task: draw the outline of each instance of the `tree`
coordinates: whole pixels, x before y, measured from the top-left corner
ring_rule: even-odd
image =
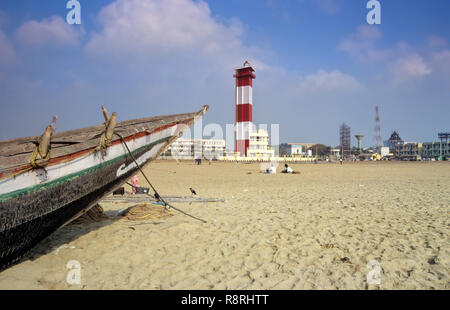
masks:
[[[360,153],[358,148],[354,146],[354,147],[351,148],[351,154],[354,155],[359,155],[359,153]]]
[[[307,150],[311,150],[313,155],[320,156],[326,156],[330,154],[331,152],[331,148],[330,146],[326,146],[322,144],[317,144],[312,146]]]

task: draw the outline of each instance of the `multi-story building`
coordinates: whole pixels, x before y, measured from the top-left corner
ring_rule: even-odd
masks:
[[[307,155],[307,150],[311,147],[317,144],[313,143],[302,143],[298,142],[296,143],[284,143],[280,144],[279,151],[280,151],[280,155],[287,156],[292,156]]]
[[[422,157],[422,147],[423,143],[413,142],[405,142],[401,143],[397,143],[396,146],[396,157],[402,160],[420,160]]]
[[[422,148],[422,156],[423,158],[432,159],[432,158],[437,159],[442,156],[443,159],[450,158],[450,141],[443,141],[442,143],[440,142],[427,142],[423,143]]]
[[[279,149],[280,155],[286,156],[290,156],[301,155],[304,153],[303,147],[301,144],[291,143],[282,143],[281,145],[280,143]]]
[[[225,140],[221,139],[204,139],[202,140],[202,144],[203,156],[207,159],[214,159],[214,160],[225,155],[226,148],[226,144]]]
[[[191,139],[179,138],[174,141],[168,149],[163,155],[163,157],[171,157],[179,159],[192,159],[196,158],[215,159],[224,156],[225,152],[226,145],[225,140],[221,139]]]
[[[397,131],[393,131],[393,132],[390,137],[389,140],[383,142],[385,147],[389,147],[390,152],[394,152],[396,149],[396,145],[399,144],[404,143],[404,142],[399,135]]]
[[[269,141],[269,136],[266,130],[260,129],[256,131],[251,131],[249,135],[249,146],[247,150],[247,157],[255,159],[265,159],[269,158],[274,157],[274,151],[271,147]]]

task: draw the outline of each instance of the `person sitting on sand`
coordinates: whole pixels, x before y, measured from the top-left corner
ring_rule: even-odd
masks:
[[[292,174],[293,173],[293,169],[286,164],[285,165],[285,169],[282,170],[282,173],[288,173]]]
[[[276,169],[272,164],[271,167],[270,166],[267,170],[266,168],[266,173],[269,174],[276,174]]]

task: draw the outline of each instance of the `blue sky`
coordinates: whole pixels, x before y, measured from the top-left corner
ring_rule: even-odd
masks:
[[[100,105],[104,104],[111,111],[116,111],[120,120],[147,116],[196,111],[205,103],[211,107],[202,124],[215,123],[223,125],[235,122],[233,69],[248,59],[255,67],[253,120],[257,124],[280,124],[280,142],[316,142],[336,146],[339,142],[338,128],[344,121],[352,128],[352,134],[361,133],[365,135],[363,146],[374,145],[375,105],[379,105],[383,140],[387,139],[393,130],[398,130],[403,139],[409,141],[435,141],[439,131],[449,130],[450,94],[450,1],[441,0],[381,0],[381,25],[367,25],[366,0],[229,0],[225,1],[157,0],[81,0],[81,25],[66,24],[66,0],[1,0],[0,6],[0,140],[40,134],[54,115],[58,115],[58,131],[94,125],[102,122]]]

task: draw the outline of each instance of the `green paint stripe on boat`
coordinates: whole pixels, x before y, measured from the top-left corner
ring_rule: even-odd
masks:
[[[0,195],[0,203],[13,198],[17,198],[24,195],[46,189],[69,181],[74,179],[91,173],[106,166],[113,164],[130,154],[127,153],[108,161],[86,169],[62,177],[44,184],[40,184],[33,186],[21,189],[8,193]],[[167,137],[141,147],[131,152],[134,155],[142,151],[147,148],[151,149],[155,145],[168,141],[171,136]]]

